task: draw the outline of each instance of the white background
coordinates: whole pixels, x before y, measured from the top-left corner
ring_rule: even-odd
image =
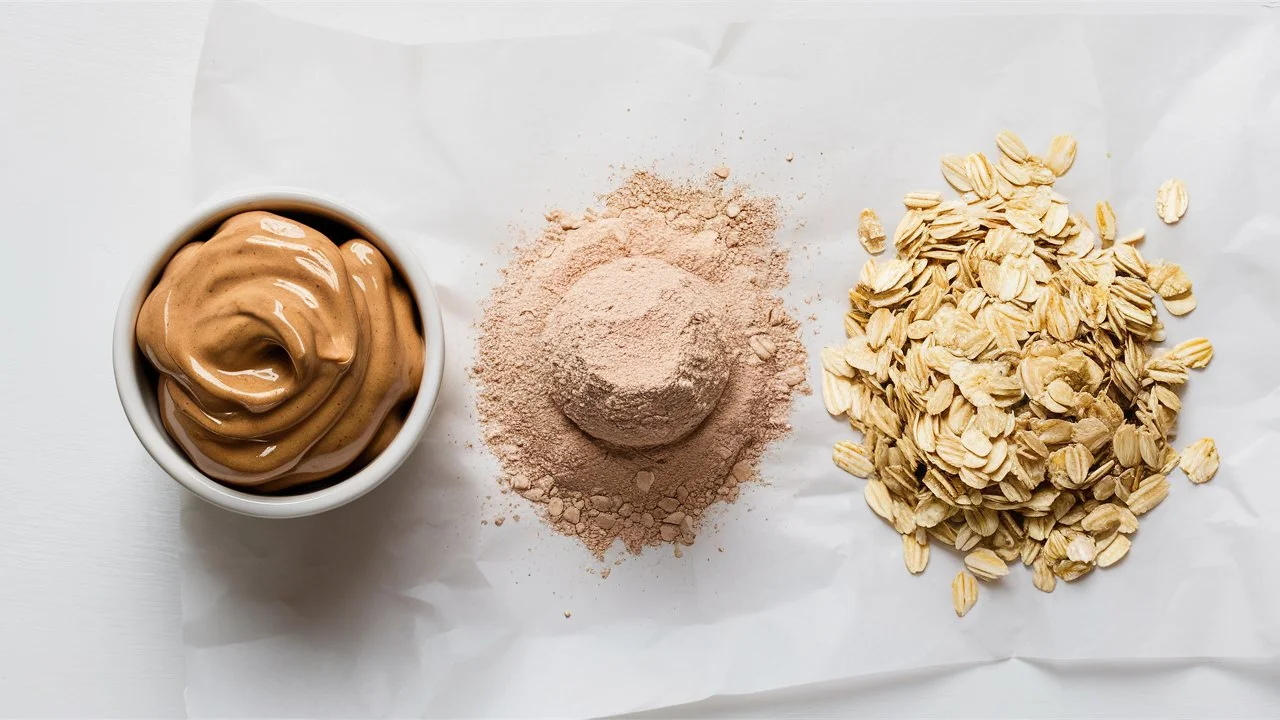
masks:
[[[0,714],[18,716],[181,716],[183,664],[178,586],[178,491],[137,445],[115,400],[109,361],[110,329],[119,292],[143,248],[173,225],[191,206],[186,173],[190,97],[208,10],[205,3],[0,4],[0,246],[4,252],[0,338],[0,642]],[[764,698],[723,699],[678,713],[910,714],[981,715],[997,690],[1007,703],[1051,714],[1198,714],[1280,715],[1270,688],[1278,679],[1246,666],[1196,668],[1167,673],[1158,663],[1120,670],[1014,660],[953,672],[941,667],[912,675],[784,691]],[[689,9],[667,4],[490,5],[349,5],[276,6],[283,13],[385,38],[416,41],[582,32],[641,22],[648,24],[838,13],[839,7],[708,4]]]

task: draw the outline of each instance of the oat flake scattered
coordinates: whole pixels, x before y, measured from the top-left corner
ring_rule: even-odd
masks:
[[[1188,210],[1189,198],[1185,185],[1181,180],[1175,178],[1165,181],[1157,191],[1156,209],[1161,220],[1167,224],[1177,223]]]
[[[857,232],[859,240],[868,253],[875,255],[881,253],[885,248],[886,233],[878,217],[873,209],[868,208],[862,210],[860,214]]]

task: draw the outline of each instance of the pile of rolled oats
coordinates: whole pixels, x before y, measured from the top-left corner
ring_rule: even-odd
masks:
[[[1055,136],[1043,158],[1033,155],[1016,135],[1006,131],[997,136],[998,158],[994,163],[981,153],[942,158],[942,172],[961,200],[945,200],[939,192],[910,192],[904,200],[907,211],[893,235],[896,258],[868,261],[850,294],[851,308],[844,321],[848,342],[822,351],[824,401],[830,414],[847,416],[864,441],[837,443],[833,455],[836,465],[867,482],[864,496],[870,508],[902,535],[905,564],[913,575],[926,569],[931,539],[966,553],[965,567],[952,584],[954,608],[962,616],[976,603],[978,582],[1001,579],[1017,559],[1032,568],[1034,586],[1045,592],[1124,558],[1140,516],[1158,505],[1169,493],[1167,474],[1180,465],[1194,483],[1207,482],[1218,469],[1218,454],[1212,439],[1197,440],[1179,456],[1168,443],[1181,404],[1175,389],[1211,360],[1214,351],[1207,338],[1190,339],[1166,351],[1148,348],[1166,338],[1154,300],[1158,294],[1169,312],[1182,316],[1196,307],[1191,282],[1177,264],[1146,261],[1134,245],[1145,237],[1142,230],[1118,236],[1114,211],[1106,201],[1096,204],[1097,234],[1052,186],[1073,165],[1077,144],[1071,135]],[[1178,220],[1187,207],[1186,189],[1178,180],[1160,190],[1157,210],[1166,223]],[[871,251],[879,222],[865,212],[859,235]]]

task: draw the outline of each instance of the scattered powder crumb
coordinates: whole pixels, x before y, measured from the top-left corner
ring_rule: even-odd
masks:
[[[537,504],[541,517],[558,532],[579,538],[598,558],[619,538],[632,553],[660,543],[692,544],[708,506],[737,499],[741,484],[757,480],[756,464],[769,443],[787,434],[792,392],[808,393],[807,358],[797,323],[776,295],[788,282],[787,254],[775,244],[778,216],[775,200],[751,196],[711,179],[705,186],[677,185],[642,170],[602,198],[603,208],[575,215],[556,210],[546,213],[547,225],[541,235],[516,251],[484,311],[473,375],[479,385],[478,409],[486,442],[503,466],[502,486]],[[626,258],[656,259],[701,279],[718,309],[728,379],[705,420],[684,436],[655,447],[626,447],[589,436],[562,412],[552,392],[552,356],[545,342],[549,319],[578,279],[602,265]],[[625,337],[640,329],[662,326],[646,313],[635,313]],[[716,177],[728,177],[728,168],[717,168]]]
[[[721,179],[727,179],[730,175],[730,168],[722,165],[717,167],[713,171],[716,176]]]
[[[503,525],[505,521],[505,517],[501,516],[497,516],[499,517],[495,517],[493,521],[495,526],[499,526],[499,527]]]
[[[788,162],[792,162],[794,159],[794,154],[792,153],[787,153],[785,157],[785,161]]]
[[[600,572],[601,579],[606,579],[610,576],[611,572],[611,568],[606,567]]]
[[[571,618],[572,614],[570,611],[566,610],[563,614],[566,619]]]

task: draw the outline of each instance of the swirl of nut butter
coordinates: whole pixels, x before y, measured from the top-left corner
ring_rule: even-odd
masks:
[[[170,435],[202,472],[228,485],[260,492],[273,492],[328,477],[368,462],[390,443],[400,428],[421,382],[425,348],[411,295],[383,255],[367,241],[352,239],[338,246],[326,236],[298,222],[256,210],[229,218],[208,241],[187,244],[174,256],[143,305],[136,323],[137,345],[159,372],[158,394],[160,414]]]

